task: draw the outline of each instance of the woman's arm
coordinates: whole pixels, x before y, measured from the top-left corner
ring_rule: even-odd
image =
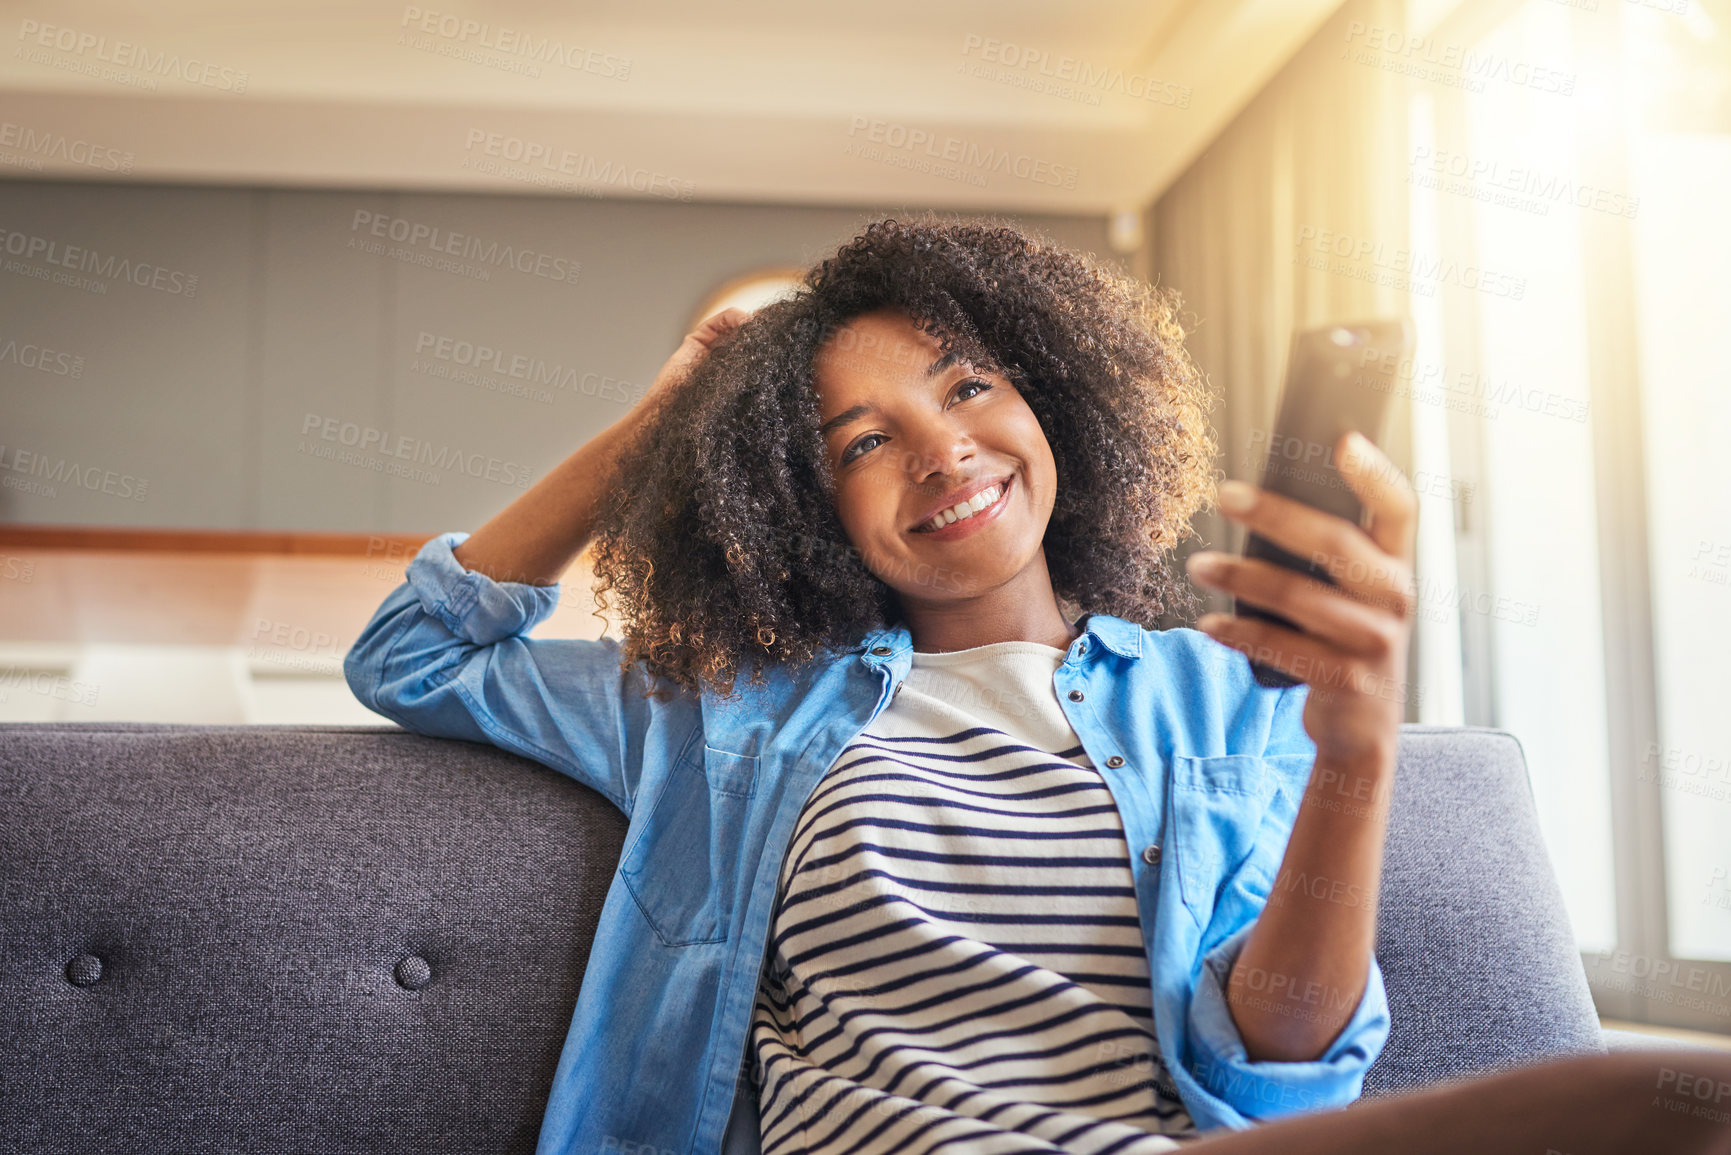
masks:
[[[1375,934],[1376,897],[1386,828],[1387,800],[1394,769],[1393,757],[1361,765],[1327,764],[1319,756],[1268,900],[1230,974],[1227,1002],[1251,1060],[1303,1061],[1319,1058],[1352,1018],[1363,997]]]
[[[1314,766],[1266,907],[1258,917],[1231,971],[1227,1004],[1251,1060],[1309,1061],[1323,1054],[1353,1016],[1365,991],[1374,939],[1377,891],[1405,692],[1405,668],[1415,601],[1412,588],[1417,502],[1405,477],[1372,443],[1349,433],[1335,449],[1342,476],[1372,515],[1369,531],[1276,494],[1231,481],[1221,485],[1222,512],[1296,555],[1323,565],[1338,585],[1331,586],[1263,561],[1206,552],[1191,555],[1190,572],[1197,581],[1273,611],[1302,627],[1304,632],[1228,615],[1206,615],[1197,626],[1217,639],[1309,683],[1302,722],[1317,747]]]
[[[708,318],[684,340],[659,373],[644,397],[627,414],[590,440],[477,530],[452,553],[464,568],[499,580],[544,585],[554,584],[587,545],[593,533],[599,501],[610,482],[620,449],[641,427],[670,391],[676,388],[714,344],[735,329],[750,314],[731,307]]]

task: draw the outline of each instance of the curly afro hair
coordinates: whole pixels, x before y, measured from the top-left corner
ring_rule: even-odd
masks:
[[[1163,612],[1195,610],[1195,594],[1164,557],[1192,532],[1189,519],[1212,498],[1217,447],[1206,417],[1216,399],[1184,348],[1176,297],[1000,218],[948,219],[927,212],[906,220],[880,219],[808,271],[792,295],[765,305],[715,346],[627,439],[598,512],[593,548],[596,603],[605,612],[610,591],[622,606],[622,666],[642,660],[652,674],[695,692],[702,682],[726,698],[744,667],[758,686],[765,665],[803,662],[856,644],[866,631],[898,621],[898,595],[866,568],[839,520],[812,373],[815,353],[851,318],[882,308],[900,309],[939,343],[1010,379],[1036,416],[1055,458],[1058,493],[1042,544],[1059,608],[1073,621],[1086,608],[1146,625]]]

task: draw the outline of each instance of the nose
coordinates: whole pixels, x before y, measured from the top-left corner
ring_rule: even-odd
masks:
[[[939,493],[951,484],[951,479],[963,472],[976,453],[974,441],[962,424],[944,415],[934,415],[920,422],[919,427],[906,432],[908,460],[905,464],[913,485]]]

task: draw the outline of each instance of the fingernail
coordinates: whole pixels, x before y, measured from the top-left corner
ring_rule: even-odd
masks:
[[[1211,552],[1200,552],[1190,555],[1186,563],[1192,575],[1204,577],[1216,576],[1221,571],[1221,561],[1218,553]]]
[[[1247,511],[1255,501],[1252,487],[1244,482],[1229,479],[1220,483],[1217,494],[1217,500],[1221,509],[1229,513],[1241,513]]]

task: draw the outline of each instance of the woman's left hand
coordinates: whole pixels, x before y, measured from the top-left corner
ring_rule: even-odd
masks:
[[[1415,609],[1414,570],[1418,502],[1409,482],[1396,466],[1366,438],[1348,432],[1335,447],[1338,472],[1371,515],[1368,531],[1345,519],[1242,482],[1226,481],[1219,488],[1221,512],[1290,553],[1324,567],[1334,586],[1259,559],[1247,559],[1215,551],[1199,551],[1188,559],[1187,568],[1194,581],[1278,614],[1301,627],[1297,631],[1259,620],[1218,613],[1203,615],[1196,628],[1250,657],[1310,684],[1302,722],[1317,747],[1318,765],[1393,768],[1406,693],[1406,666]]]

